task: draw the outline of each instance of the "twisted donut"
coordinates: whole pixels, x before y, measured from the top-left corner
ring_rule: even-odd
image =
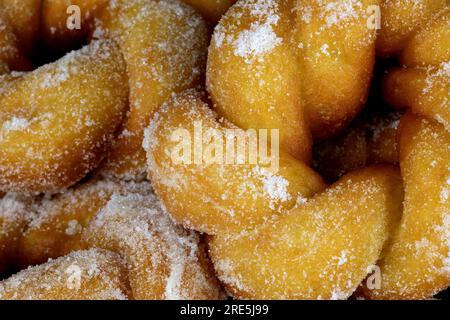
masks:
[[[204,246],[198,235],[193,232],[187,231],[173,223],[154,196],[150,195],[129,194],[125,196],[114,196],[83,232],[83,240],[89,245],[111,250],[118,253],[126,259],[129,279],[134,299],[218,299],[222,297],[222,292],[208,260]]]
[[[450,205],[448,198],[450,179],[449,163],[450,133],[439,123],[408,113],[401,121],[399,142],[400,150],[400,165],[405,188],[405,196],[403,214],[400,225],[394,234],[379,263],[382,276],[382,287],[377,290],[366,290],[365,294],[370,298],[399,299],[427,299],[450,285],[449,259]]]
[[[221,283],[235,299],[346,299],[352,296],[373,299],[429,299],[450,285],[449,203],[450,165],[449,97],[450,15],[448,0],[331,0],[239,0],[223,15],[213,34],[205,71],[208,26],[190,7],[175,0],[0,0],[0,272],[36,264],[0,283],[0,299],[224,299]],[[367,99],[375,57],[398,58],[402,67],[388,70],[383,82],[383,98],[397,110],[384,113],[382,101],[373,101],[356,120]],[[78,47],[87,41],[89,45],[30,73],[12,72],[30,70],[37,46],[59,53]],[[205,1],[187,0],[213,24],[234,0]],[[275,164],[263,161],[265,155],[252,156],[255,146],[248,142],[255,130],[279,129],[282,150],[277,151],[275,132],[258,138],[258,146],[267,145]],[[81,8],[81,29],[70,30],[66,25],[69,5]],[[372,6],[380,5],[382,29],[378,33],[367,24]],[[231,160],[223,148],[211,147],[211,141],[250,151]],[[370,273],[375,268],[381,275],[381,287],[369,286]],[[8,192],[51,194],[33,197]],[[378,71],[395,60],[383,60]],[[204,71],[208,95],[202,91]],[[195,146],[179,144],[185,138]],[[206,126],[206,136],[196,136]],[[321,176],[334,183],[328,186]]]
[[[450,285],[448,269],[448,191],[449,137],[447,128],[433,119],[442,121],[442,112],[448,112],[447,81],[432,80],[431,86],[439,86],[439,90],[429,91],[418,112],[413,103],[401,105],[429,118],[408,113],[400,118],[400,114],[373,120],[354,129],[349,144],[337,158],[344,157],[347,150],[355,150],[361,161],[331,172],[335,179],[349,170],[372,163],[385,162],[400,163],[401,176],[395,168],[384,166],[369,167],[345,175],[335,184],[326,189],[318,176],[300,161],[294,160],[286,151],[304,161],[310,158],[309,141],[306,134],[299,138],[299,132],[311,131],[314,137],[325,137],[336,132],[359,111],[357,104],[343,105],[345,120],[320,116],[326,113],[330,95],[322,94],[323,87],[316,84],[314,109],[308,110],[309,102],[304,90],[294,89],[301,79],[294,71],[299,64],[292,45],[296,29],[291,27],[301,25],[306,30],[328,30],[327,21],[336,21],[325,15],[330,7],[317,0],[311,8],[302,2],[293,11],[290,1],[280,2],[250,0],[237,2],[224,16],[215,31],[209,53],[207,76],[208,89],[218,115],[209,109],[201,93],[189,91],[174,97],[159,110],[146,131],[144,146],[147,151],[149,175],[156,192],[175,220],[190,228],[208,233],[211,257],[220,280],[234,297],[261,299],[314,299],[349,298],[361,284],[376,263],[381,270],[382,287],[373,289],[362,284],[364,297],[395,299],[429,298]],[[230,121],[242,128],[277,128],[281,129],[280,175],[275,176],[250,165],[231,165],[220,163],[176,163],[179,127],[192,137],[196,121],[225,135],[225,129],[233,128],[245,136],[245,131],[233,126]],[[446,33],[449,24],[441,17],[423,30],[436,32],[435,50],[418,49],[413,43],[424,45],[432,41],[420,42],[411,37],[402,56],[429,65],[434,61],[439,65],[447,58]],[[364,15],[350,15],[353,40],[359,39],[357,49],[351,45],[350,57],[373,57],[374,39],[358,19]],[[308,43],[305,60],[316,63],[318,75],[323,70],[334,70],[327,62],[340,57],[323,55],[316,58],[308,54],[318,49],[317,43]],[[400,82],[404,87],[385,85],[403,100],[412,90],[417,95],[421,88],[404,89],[412,82]],[[350,64],[363,76],[370,67],[358,60],[358,65]],[[307,87],[314,83],[314,69],[305,75]],[[348,95],[362,100],[366,90],[357,90]],[[336,38],[343,35],[333,28],[327,35]],[[204,145],[193,148],[205,149],[209,141],[199,140]],[[276,188],[267,187],[266,181],[275,182]],[[331,105],[337,107],[342,100],[335,99]],[[305,14],[308,9],[315,13],[311,18]],[[362,45],[360,37],[371,40]]]
[[[43,39],[49,43],[57,43],[60,48],[68,47],[94,33],[93,37],[113,38],[119,42],[120,50],[109,41],[104,45],[95,42],[78,53],[69,55],[57,62],[43,67],[24,75],[6,75],[1,83],[0,102],[5,106],[0,113],[2,126],[0,134],[0,190],[8,191],[51,192],[73,185],[101,162],[116,130],[122,121],[129,89],[130,110],[119,135],[101,171],[105,175],[131,180],[140,180],[145,170],[145,154],[141,146],[143,131],[155,109],[174,92],[196,85],[201,79],[207,44],[207,28],[202,19],[194,13],[192,9],[176,1],[135,0],[131,1],[84,1],[44,0],[42,4]],[[0,41],[9,43],[0,54],[0,73],[16,68],[21,59],[13,34],[5,27],[0,29]],[[70,30],[66,27],[67,5],[81,5],[83,16],[81,30]],[[19,4],[10,3],[4,6],[7,13],[19,10]],[[22,92],[26,90],[33,93],[24,99]],[[85,89],[76,94],[83,80]],[[67,105],[68,99],[72,100],[70,114]],[[52,130],[43,130],[48,123]],[[19,100],[24,107],[17,109]],[[74,132],[60,128],[73,128]],[[19,145],[16,141],[29,141]],[[96,88],[105,88],[101,92]],[[41,153],[36,151],[38,145]],[[120,52],[124,54],[125,62]]]
[[[218,122],[218,117],[203,101],[203,95],[196,91],[188,91],[174,97],[161,107],[145,134],[144,147],[147,151],[149,172],[149,177],[157,193],[174,219],[189,228],[210,234],[234,232],[257,225],[272,218],[326,187],[322,179],[303,163],[284,152],[280,153],[280,168],[277,174],[273,174],[269,169],[255,164],[228,166],[217,164],[202,165],[195,163],[191,165],[173,164],[171,151],[178,143],[172,139],[172,133],[178,128],[184,128],[193,136],[195,122],[201,121],[204,127],[217,129],[225,135],[225,129],[233,128],[235,135],[245,137],[245,132],[226,121]],[[203,141],[205,150],[208,141]]]
[[[388,167],[375,167],[352,173],[344,177],[324,192],[314,197],[303,206],[292,209],[273,223],[262,225],[250,231],[230,236],[214,236],[209,243],[212,259],[219,277],[236,298],[269,299],[346,299],[352,294],[366,276],[370,266],[376,263],[386,240],[393,229],[401,211],[402,187],[401,178],[396,170]]]
[[[448,69],[450,58],[449,38],[450,34],[450,7],[448,1],[422,1],[420,5],[422,13],[418,10],[410,12],[416,20],[426,15],[430,20],[414,26],[399,48],[400,60],[405,68],[392,70],[386,77],[384,84],[384,91],[387,101],[398,108],[409,107],[412,112],[403,117],[400,127],[399,144],[399,153],[400,165],[405,186],[405,198],[403,215],[399,229],[394,235],[379,264],[383,277],[383,286],[378,290],[364,291],[367,297],[381,299],[418,299],[429,298],[450,285],[449,260],[449,237],[450,227],[449,223],[450,203],[447,198],[450,181],[449,169],[450,157],[448,151],[450,144],[449,124],[450,112],[448,103],[450,88],[450,76]]]
[[[76,251],[67,256],[52,260],[45,264],[30,268],[0,282],[0,300],[104,300],[127,299],[130,295],[125,265],[120,257],[110,251],[95,249],[84,251]]]

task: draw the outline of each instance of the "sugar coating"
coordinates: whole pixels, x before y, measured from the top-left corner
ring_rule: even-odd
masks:
[[[219,235],[211,239],[210,246],[213,261],[220,278],[236,298],[269,299],[347,299],[359,285],[366,275],[369,266],[377,261],[384,243],[392,226],[393,216],[400,214],[401,204],[401,181],[399,175],[392,169],[376,167],[357,171],[344,177],[337,183],[311,199],[305,204],[288,212],[273,223],[262,225],[250,231],[227,236]]]
[[[32,219],[34,212],[32,208],[34,203],[34,199],[30,197],[26,197],[18,194],[8,194],[4,195],[0,194],[0,273],[5,271],[9,267],[14,267],[15,265],[18,254],[19,240],[28,222]]]
[[[67,254],[82,247],[81,236],[84,229],[89,223],[111,198],[112,194],[123,195],[131,192],[145,196],[153,193],[149,182],[144,181],[139,183],[100,179],[98,177],[76,186],[56,195],[47,195],[38,201],[34,208],[35,214],[20,240],[20,262],[21,266],[35,265],[44,262],[50,258],[56,258]]]
[[[141,144],[143,137],[143,130],[158,107],[173,94],[198,85],[204,71],[208,42],[208,30],[205,22],[193,9],[179,1],[161,1],[134,0],[130,1],[112,1],[105,11],[111,13],[112,17],[98,19],[96,32],[93,34],[98,37],[112,37],[119,42],[127,64],[130,88],[130,110],[122,131],[110,155],[102,174],[109,177],[117,177],[128,180],[141,180],[145,178],[145,154]]]
[[[0,86],[0,101],[3,107],[0,113],[0,189],[4,191],[53,192],[73,184],[98,165],[105,155],[104,151],[110,143],[116,129],[122,120],[127,104],[128,89],[124,81],[126,78],[124,61],[117,45],[113,41],[95,41],[77,51],[69,53],[55,63],[45,65],[29,73],[2,75]]]
[[[76,251],[67,256],[52,260],[44,264],[26,269],[1,282],[0,283],[0,299],[25,300],[124,300],[129,297],[128,285],[126,281],[126,275],[123,262],[119,256],[111,252],[97,249],[92,249],[85,251]]]
[[[175,225],[154,195],[142,195],[134,193],[130,193],[126,195],[113,194],[111,199],[90,224],[83,234],[84,240],[91,245],[110,249],[119,253],[126,260],[130,282],[134,298],[139,299],[217,299],[221,297],[221,290],[207,264],[204,248],[200,243],[200,236],[192,231],[186,231],[182,227]]]
[[[219,163],[187,163],[175,164],[171,156],[176,143],[170,140],[170,135],[180,127],[193,136],[193,123],[200,120],[205,128],[214,128],[225,138],[231,132],[226,129],[232,129],[235,137],[240,137],[248,149],[247,132],[220,118],[202,101],[202,93],[193,89],[178,95],[163,105],[155,116],[146,130],[143,145],[147,152],[148,172],[156,192],[174,219],[189,228],[212,234],[241,230],[263,222],[272,220],[275,216],[296,205],[297,198],[307,198],[324,187],[323,180],[304,164],[283,153],[280,160],[280,170],[276,173],[260,162],[248,163],[248,153],[243,155],[243,163],[236,162],[238,154],[231,164]],[[205,151],[208,143],[202,139],[202,147]]]

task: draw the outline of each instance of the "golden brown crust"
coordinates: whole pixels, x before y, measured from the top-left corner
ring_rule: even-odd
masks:
[[[360,1],[358,6],[354,2],[347,7],[343,1],[330,6],[327,1],[287,1],[253,0],[237,2],[224,16],[215,30],[209,52],[207,75],[207,86],[217,112],[235,124],[245,129],[259,127],[280,129],[282,147],[296,157],[307,162],[310,158],[311,136],[321,138],[332,135],[347,125],[362,108],[366,99],[374,62],[375,44],[375,32],[366,27],[366,9],[374,1]]]
[[[0,94],[0,102],[2,106],[0,134],[0,190],[24,192],[53,192],[73,185],[99,164],[125,114],[128,98],[128,89],[125,62],[117,44],[110,40],[94,42],[81,50],[67,55],[58,61],[40,68],[30,73],[20,75],[11,80],[2,80]]]
[[[380,299],[428,299],[450,285],[449,258],[450,246],[449,238],[450,224],[449,215],[450,211],[449,192],[450,174],[448,166],[450,162],[450,135],[443,126],[431,120],[409,114],[402,119],[400,131],[400,165],[405,187],[405,196],[403,216],[399,227],[393,235],[391,242],[379,264],[381,269],[382,285],[378,290],[366,290],[366,294],[369,298]]]
[[[254,226],[271,219],[296,205],[297,201],[302,201],[325,188],[324,182],[314,171],[285,152],[280,154],[278,172],[272,172],[269,165],[247,163],[243,164],[207,163],[175,164],[172,152],[179,142],[172,140],[173,135],[179,127],[194,137],[196,123],[205,127],[205,131],[211,128],[217,129],[224,138],[228,129],[235,129],[233,133],[246,140],[246,132],[226,122],[220,122],[217,116],[202,99],[203,95],[196,91],[189,91],[176,96],[161,107],[146,132],[144,143],[147,152],[149,177],[157,193],[174,219],[187,227],[210,234],[234,232]],[[206,149],[207,142],[203,141],[203,149]],[[245,150],[249,150],[248,144]]]
[[[260,226],[251,231],[227,237],[220,235],[211,238],[210,245],[211,255],[219,277],[236,298],[267,299],[346,299],[351,295],[368,273],[368,268],[376,262],[392,227],[401,209],[403,189],[400,176],[395,169],[387,167],[373,167],[351,173],[325,191],[312,198],[304,205],[293,209],[273,223]]]

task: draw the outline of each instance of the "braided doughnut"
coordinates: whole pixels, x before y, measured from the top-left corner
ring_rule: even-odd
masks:
[[[402,188],[401,179],[396,170],[386,167],[375,167],[352,173],[344,177],[336,184],[310,200],[303,206],[293,209],[273,223],[259,226],[251,231],[230,236],[218,236],[211,238],[210,245],[211,255],[219,277],[236,298],[271,299],[346,299],[352,294],[366,276],[368,268],[376,262],[386,240],[393,229],[401,211]]]
[[[424,1],[420,3],[420,10],[410,12],[412,19],[422,22],[415,24],[396,49],[404,68],[391,70],[384,81],[384,94],[389,103],[400,108],[409,107],[412,112],[403,117],[400,127],[399,140],[399,153],[400,165],[405,186],[405,198],[403,215],[400,226],[383,255],[379,264],[383,278],[383,286],[378,290],[364,290],[365,296],[376,299],[418,299],[429,298],[450,285],[449,260],[449,220],[450,204],[448,200],[448,190],[450,181],[449,168],[450,159],[448,151],[450,144],[449,126],[450,112],[448,105],[450,82],[448,67],[450,56],[449,38],[450,34],[450,9],[448,1]]]
[[[399,227],[394,235],[379,264],[382,276],[382,287],[377,290],[366,290],[365,294],[370,298],[399,299],[427,299],[450,285],[449,259],[450,249],[450,240],[449,236],[450,228],[450,204],[448,197],[450,179],[449,162],[450,134],[441,124],[412,114],[408,114],[401,120],[400,131],[400,165],[405,186],[405,196],[403,216]]]
[[[326,63],[333,59],[339,60],[339,55],[319,55],[315,58],[310,54],[320,47],[313,40],[306,45],[305,60],[318,66],[302,78],[292,72],[299,63],[291,41],[299,37],[291,26],[301,25],[303,30],[328,30],[327,22],[348,18],[343,12],[327,19],[327,9],[335,8],[318,0],[299,4],[294,11],[289,1],[283,2],[249,0],[239,2],[228,11],[216,28],[209,53],[207,76],[207,84],[217,115],[209,109],[201,92],[189,91],[174,97],[163,105],[147,128],[143,145],[147,152],[149,176],[156,192],[174,219],[189,228],[208,233],[210,252],[218,276],[233,297],[260,299],[314,299],[349,298],[361,284],[376,263],[381,270],[382,286],[373,290],[362,284],[365,298],[429,298],[450,285],[448,269],[448,187],[449,139],[442,113],[448,111],[446,96],[448,82],[431,81],[440,90],[428,91],[420,112],[413,104],[398,105],[429,117],[425,119],[409,113],[403,117],[397,112],[357,124],[344,139],[343,150],[330,151],[330,155],[343,160],[345,166],[331,167],[330,174],[335,179],[350,170],[381,162],[400,163],[401,177],[397,169],[387,166],[368,167],[345,175],[324,191],[324,184],[317,175],[300,161],[293,160],[286,152],[303,161],[309,161],[311,141],[306,133],[311,132],[313,137],[322,138],[334,134],[354,117],[361,106],[355,103],[342,105],[343,119],[322,117],[327,111],[324,102],[337,108],[345,98],[321,93],[323,86],[314,82],[314,72],[336,71]],[[242,128],[273,128],[281,130],[280,175],[273,176],[250,165],[228,165],[221,163],[180,164],[174,160],[181,150],[177,148],[179,128],[192,137],[196,121],[225,135],[225,129],[233,128],[245,136],[245,131],[233,126],[231,122]],[[446,62],[448,49],[444,13],[440,9],[439,18],[423,30],[436,32],[436,53],[426,55],[427,51],[416,47],[432,42],[420,42],[414,36],[404,40],[402,60],[411,59],[411,68]],[[373,56],[374,39],[358,19],[364,15],[354,13],[347,22],[359,46],[348,54],[359,62],[353,66],[363,80],[365,74],[370,74],[371,64],[360,60]],[[386,81],[384,85],[402,100],[418,87],[405,88],[412,82],[400,82],[396,88]],[[361,103],[365,100],[364,80],[360,90],[344,91]],[[336,28],[326,34],[336,39],[344,37]],[[358,157],[353,164],[345,160],[348,150]],[[308,88],[318,94],[312,100],[307,94]],[[306,109],[294,108],[294,102],[304,103]],[[200,140],[202,144],[193,148],[206,149],[208,142]],[[273,188],[266,186],[267,180],[278,184]],[[302,89],[291,89],[300,81]],[[352,87],[353,76],[345,85]],[[310,18],[306,13],[309,9],[314,13]],[[332,75],[321,80],[337,79]],[[389,101],[390,91],[384,90]]]
[[[76,251],[67,256],[52,260],[45,264],[30,268],[0,282],[0,300],[7,300],[11,299],[16,300],[105,300],[126,299],[130,297],[130,291],[127,280],[126,269],[121,257],[111,252],[95,249],[84,251]]]
[[[97,0],[82,1],[78,0],[44,0],[44,36],[49,42],[56,43],[64,40],[71,43],[77,39],[84,39],[88,33],[95,38],[112,37],[119,43],[126,61],[130,87],[130,108],[128,116],[101,172],[106,176],[130,180],[139,180],[145,177],[145,153],[142,146],[143,131],[155,110],[174,93],[198,85],[202,79],[208,43],[208,30],[206,24],[194,10],[178,1],[128,0],[113,1]],[[68,4],[79,5],[83,16],[81,30],[70,31],[65,26],[67,17],[66,10]]]
[[[429,299],[450,285],[449,211],[450,113],[448,102],[450,87],[450,8],[448,0],[238,0],[155,0],[0,0],[0,273],[36,265],[0,282],[0,299],[224,299],[222,284],[235,299],[346,299],[352,297],[375,299]],[[66,25],[71,5],[80,7],[81,28],[72,30]],[[378,76],[391,64],[402,65],[383,73],[382,96],[396,110],[386,111],[378,93]],[[32,72],[32,65],[86,44],[90,44]],[[372,8],[381,8],[381,31],[369,26]],[[379,270],[381,287],[368,286],[372,269]],[[206,60],[210,28],[195,10],[216,26]],[[227,159],[228,145],[250,151]],[[254,130],[267,130],[255,146],[249,142]],[[370,99],[362,114],[373,75],[374,79]],[[268,145],[266,163],[258,147]],[[212,146],[211,142],[226,142],[225,150]],[[179,144],[185,136],[195,146]],[[376,55],[382,59],[372,73]],[[182,162],[187,151],[192,163]],[[197,136],[199,127],[210,129]],[[278,131],[281,142],[277,150]]]
[[[125,62],[117,45],[111,41],[97,41],[79,51],[69,54],[57,62],[42,67],[30,73],[3,77],[0,83],[0,103],[2,107],[0,114],[0,191],[43,192],[53,191],[73,185],[99,164],[104,157],[104,153],[123,118],[127,106],[128,88],[126,84]]]

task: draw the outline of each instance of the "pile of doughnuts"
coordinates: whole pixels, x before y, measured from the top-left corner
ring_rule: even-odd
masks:
[[[450,4],[448,0],[185,0],[0,0],[0,299],[302,299],[432,299],[450,286]],[[231,163],[220,161],[217,148],[208,156],[216,161],[174,161],[180,150],[179,132],[187,134],[195,144],[180,151],[211,151],[211,141],[229,141],[231,133],[249,152],[253,149],[246,139],[255,131],[270,133],[259,137],[258,146],[267,145],[273,158],[276,152],[277,170],[249,155]],[[197,136],[198,124],[209,129],[210,137]]]

